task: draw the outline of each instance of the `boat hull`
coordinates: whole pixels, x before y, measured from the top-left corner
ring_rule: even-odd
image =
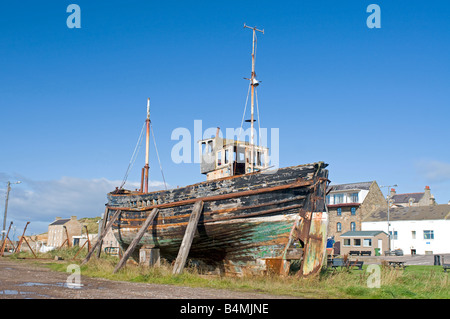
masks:
[[[288,273],[291,261],[300,260],[300,271],[305,275],[316,273],[322,264],[326,235],[325,191],[328,182],[326,164],[315,163],[280,169],[275,172],[260,173],[238,176],[205,182],[176,189],[143,194],[134,192],[119,191],[108,194],[108,211],[120,210],[121,214],[113,226],[113,232],[124,250],[129,245],[152,210],[158,208],[158,214],[144,234],[136,250],[145,245],[159,249],[161,257],[171,262],[176,258],[187,227],[194,203],[203,200],[203,208],[189,253],[189,258],[203,265],[216,269],[225,274],[238,274],[249,272],[271,271],[278,273]]]

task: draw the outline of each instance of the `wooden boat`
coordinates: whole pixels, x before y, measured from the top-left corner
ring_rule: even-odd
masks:
[[[147,104],[147,150],[146,163],[143,170],[140,191],[131,191],[119,188],[108,194],[107,212],[121,212],[112,227],[117,240],[125,251],[140,232],[136,248],[149,247],[158,250],[159,255],[170,262],[177,260],[183,247],[187,232],[192,232],[186,255],[191,260],[203,266],[214,268],[224,274],[234,274],[268,272],[288,274],[292,264],[298,264],[301,275],[307,276],[319,272],[325,257],[327,216],[325,202],[325,194],[328,183],[327,164],[320,162],[277,169],[270,169],[268,161],[268,149],[254,144],[252,134],[250,142],[224,139],[219,136],[199,142],[202,152],[200,171],[208,176],[206,181],[175,189],[148,192],[148,171],[149,109]],[[253,133],[253,94],[257,84],[254,69],[254,48],[252,54],[252,75],[250,81],[252,96],[251,121],[251,132]],[[199,216],[189,231],[194,209],[199,209]],[[152,212],[156,214],[149,225],[142,230],[144,223]],[[253,33],[253,45],[255,45],[255,32],[260,30],[252,27]]]

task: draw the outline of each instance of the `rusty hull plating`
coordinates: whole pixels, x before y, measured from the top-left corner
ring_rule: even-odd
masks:
[[[288,274],[292,261],[300,260],[299,274],[305,276],[317,273],[321,268],[325,255],[327,216],[325,202],[325,193],[328,182],[327,164],[321,162],[279,169],[273,172],[267,171],[229,177],[200,183],[176,189],[147,193],[118,190],[109,194],[107,208],[111,211],[122,211],[113,228],[116,237],[124,250],[128,247],[152,209],[159,208],[158,214],[139,242],[139,246],[148,245],[159,248],[161,257],[171,262],[176,258],[194,203],[200,200],[204,202],[203,209],[189,253],[189,259],[207,267],[218,270],[223,274],[233,274],[269,272]]]

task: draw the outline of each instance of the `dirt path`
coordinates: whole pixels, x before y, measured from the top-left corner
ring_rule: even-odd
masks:
[[[81,276],[81,288],[72,288],[68,287],[67,280],[71,273],[65,273],[54,271],[25,262],[10,260],[6,258],[0,258],[0,299],[279,299],[285,299],[288,297],[280,296],[276,296],[254,293],[248,293],[214,289],[202,288],[194,288],[166,285],[120,282]]]

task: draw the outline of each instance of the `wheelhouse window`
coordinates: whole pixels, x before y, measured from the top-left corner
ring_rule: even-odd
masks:
[[[222,150],[221,150],[217,152],[217,166],[221,166],[222,164]]]

